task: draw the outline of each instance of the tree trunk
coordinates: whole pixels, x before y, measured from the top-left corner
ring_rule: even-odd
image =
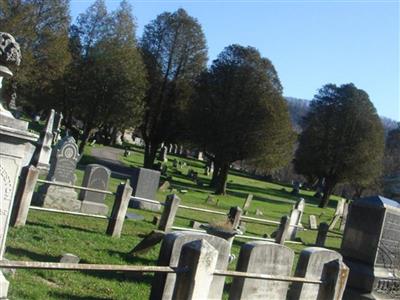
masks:
[[[158,143],[156,143],[149,141],[145,141],[144,162],[144,168],[153,169],[157,151],[158,145]]]
[[[223,163],[221,166],[217,182],[215,192],[215,194],[220,195],[225,195],[226,193],[226,186],[228,175],[229,167],[229,163]]]
[[[327,207],[329,203],[329,199],[333,191],[336,184],[336,183],[332,181],[326,180],[325,185],[323,189],[323,197],[322,197],[320,202],[319,205],[320,208],[325,208]]]

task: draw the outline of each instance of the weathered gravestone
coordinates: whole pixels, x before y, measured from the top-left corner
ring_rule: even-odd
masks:
[[[0,260],[2,260],[5,249],[5,245],[11,212],[13,205],[15,193],[21,169],[29,164],[35,150],[35,144],[40,137],[28,131],[28,122],[15,119],[12,114],[3,107],[0,101]],[[19,65],[21,59],[21,55],[19,45],[11,35],[7,33],[0,32],[0,99],[1,101],[1,91],[3,78],[9,78],[13,76],[12,72],[8,67],[12,64]],[[7,299],[9,283],[5,278],[0,269],[0,299]]]
[[[348,288],[352,288],[357,290],[361,293],[366,293],[372,299],[379,299],[397,294],[398,298],[400,295],[400,203],[380,196],[374,196],[356,200],[350,205],[349,212],[341,246],[341,252],[344,258],[345,263],[350,267],[350,273],[348,283]]]
[[[302,212],[301,211],[297,209],[293,209],[290,213],[290,216],[288,232],[288,239],[292,240],[292,241],[296,240],[296,236],[298,228],[297,226],[300,226],[300,218],[302,214]]]
[[[168,161],[167,156],[167,148],[166,146],[162,146],[160,149],[159,153],[158,158],[159,161],[166,162]]]
[[[143,168],[134,168],[131,179],[131,185],[133,189],[133,193],[132,196],[136,198],[130,200],[129,207],[134,208],[143,209],[153,211],[161,211],[161,205],[156,203],[152,203],[144,200],[146,199],[151,200],[156,200],[156,193],[158,189],[160,177],[160,172],[154,170]]]
[[[173,232],[166,235],[162,243],[158,260],[158,266],[166,266],[177,267],[182,247],[185,244],[192,241],[203,239],[210,243],[218,252],[218,258],[216,268],[220,270],[226,270],[228,265],[230,250],[229,242],[221,238],[211,235],[200,233],[181,231],[183,232]],[[176,274],[156,273],[152,286],[150,299],[160,299],[167,300],[172,299],[174,287],[176,279]],[[214,276],[210,289],[209,299],[221,299],[224,285],[225,277],[221,276]]]
[[[254,241],[244,244],[241,248],[236,271],[282,276],[290,276],[294,258],[294,251],[287,247],[269,242]],[[277,299],[286,299],[287,290],[289,286],[289,282],[274,281],[258,279],[254,279],[235,277],[230,290],[229,300]]]
[[[47,178],[48,181],[53,181],[71,185],[75,185],[76,178],[75,174],[76,166],[80,158],[78,151],[78,147],[73,137],[68,136],[59,141],[59,142],[53,151],[51,166]],[[42,195],[42,205],[45,207],[79,212],[81,208],[81,201],[78,200],[77,193],[74,189],[60,186],[46,184],[39,190]]]
[[[96,164],[90,164],[86,166],[82,186],[102,190],[107,190],[111,173],[109,169],[103,166]],[[85,213],[107,215],[108,211],[108,207],[105,203],[105,199],[106,195],[101,193],[90,191],[81,190],[79,198],[82,200],[81,211]]]
[[[53,126],[55,115],[55,110],[51,109],[46,125],[44,132],[42,132],[40,140],[40,146],[35,156],[37,161],[36,165],[39,170],[45,173],[49,170],[50,166],[50,160],[52,147],[53,137]]]
[[[299,221],[298,224],[301,225],[302,216],[303,216],[305,208],[305,200],[304,198],[300,198],[296,203],[294,208],[300,211]]]

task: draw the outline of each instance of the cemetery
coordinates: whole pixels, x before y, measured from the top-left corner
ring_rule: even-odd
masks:
[[[123,0],[115,11],[108,12],[105,2],[97,0],[72,24],[68,16],[69,2],[20,3],[23,10],[9,2],[7,13],[0,13],[0,25],[11,31],[18,22],[35,14],[43,23],[37,23],[35,29],[45,35],[57,29],[49,25],[53,20],[64,32],[66,40],[37,37],[47,50],[59,42],[57,59],[39,61],[42,68],[48,63],[48,74],[35,77],[31,68],[40,58],[24,28],[12,33],[0,32],[0,299],[49,299],[254,300],[377,300],[400,299],[400,122],[392,129],[384,128],[367,93],[351,84],[322,86],[297,124],[289,111],[290,101],[283,97],[281,84],[274,66],[254,46],[228,45],[211,65],[207,65],[207,45],[199,22],[181,8],[172,13],[163,12],[145,27],[140,41],[135,37],[136,22],[128,2]],[[63,53],[70,56],[64,67],[49,66],[62,59]],[[21,91],[24,106],[16,106],[17,91]],[[60,68],[65,71],[59,78],[54,75]],[[27,65],[21,65],[26,51]]]

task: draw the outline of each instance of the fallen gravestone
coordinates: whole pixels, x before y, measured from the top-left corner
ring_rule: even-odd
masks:
[[[80,259],[79,257],[73,254],[69,253],[64,253],[66,254],[63,254],[60,260],[60,263],[69,263],[74,264],[79,263]]]

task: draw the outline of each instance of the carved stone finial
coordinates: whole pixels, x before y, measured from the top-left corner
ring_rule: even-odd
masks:
[[[0,32],[0,77],[10,77],[14,74],[9,70],[8,66],[15,64],[15,65],[19,66],[21,59],[21,53],[19,44],[15,40],[13,36],[8,33]]]

